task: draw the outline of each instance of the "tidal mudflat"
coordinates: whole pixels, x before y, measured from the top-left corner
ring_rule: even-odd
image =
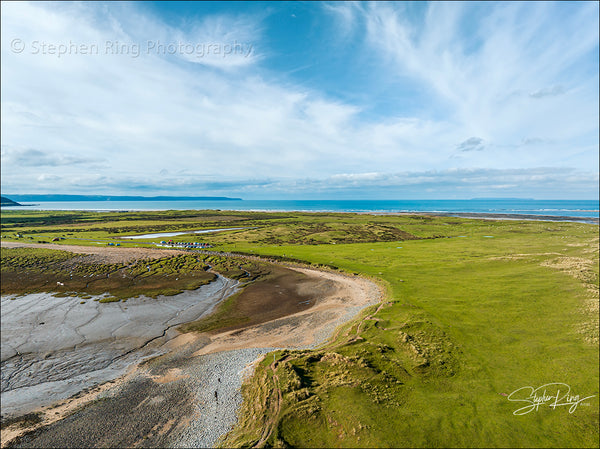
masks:
[[[71,396],[82,389],[120,376],[131,363],[160,353],[165,342],[179,333],[173,327],[200,318],[209,312],[220,301],[235,292],[238,282],[219,276],[217,280],[196,290],[173,296],[160,296],[154,299],[144,297],[132,298],[125,302],[99,303],[97,297],[83,301],[76,297],[54,297],[47,293],[32,294],[19,297],[11,296],[2,297],[2,361],[1,394],[3,415],[23,414],[43,405]]]
[[[111,337],[130,337],[136,350],[114,349],[116,340],[96,338],[94,344],[76,343],[74,348],[84,348],[89,352],[79,353],[80,366],[69,367],[69,360],[63,355],[70,351],[49,351],[55,367],[44,366],[43,351],[49,347],[72,347],[81,334],[92,340],[82,318],[65,326],[63,342],[37,344],[39,375],[44,376],[60,367],[63,378],[73,371],[71,390],[61,397],[78,394],[39,410],[40,396],[30,402],[31,408],[20,410],[20,414],[36,409],[44,427],[24,435],[17,428],[3,438],[3,444],[10,442],[11,447],[84,447],[88,446],[211,447],[236,424],[238,411],[242,401],[240,390],[243,380],[252,373],[256,359],[276,348],[305,348],[323,343],[338,325],[354,316],[363,308],[380,300],[382,292],[376,285],[364,279],[297,268],[307,279],[300,284],[300,289],[310,289],[314,296],[314,306],[289,315],[243,328],[198,334],[182,334],[166,342],[176,331],[161,333],[161,329],[168,329],[181,322],[194,320],[193,306],[180,308],[180,314],[173,305],[152,307],[152,300],[134,298],[125,302],[97,304],[96,310],[87,314],[88,320],[101,327],[104,322],[113,321]],[[128,330],[127,313],[134,304],[151,312],[134,314],[138,321],[161,322],[153,332],[141,325],[137,327],[147,336],[137,340]],[[91,373],[80,369],[85,365],[105,355],[119,362]],[[225,284],[219,290],[214,283],[201,287],[207,297],[208,286],[225,296],[237,288],[231,281],[218,277]],[[68,322],[74,306],[66,305],[54,321],[61,324]],[[103,380],[117,379],[94,388],[82,388],[92,376]],[[33,309],[34,316],[28,320],[29,328],[37,329],[40,313]],[[17,388],[14,400],[24,405],[23,391],[32,391]],[[41,336],[24,336],[22,340],[39,341]],[[174,297],[183,301],[193,296],[189,293]],[[13,300],[5,299],[11,303],[26,298],[36,299],[34,294]],[[205,308],[195,312],[206,314],[210,307],[207,300]],[[211,295],[213,305],[219,300],[219,294]],[[24,351],[26,347],[22,344],[12,351]],[[116,378],[124,372],[128,364],[131,368],[126,375]],[[63,301],[76,298],[45,298]],[[163,351],[163,355],[156,357],[157,351]],[[150,335],[159,335],[149,342]]]

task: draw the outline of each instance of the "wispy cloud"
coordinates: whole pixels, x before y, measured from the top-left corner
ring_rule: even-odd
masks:
[[[295,66],[313,66],[317,51],[324,61],[345,45],[358,55],[343,67],[346,75],[360,70],[379,73],[383,83],[368,88],[394,100],[385,110],[377,110],[369,91],[356,102],[341,98],[357,98],[358,86],[346,96],[323,90],[308,77],[297,83],[271,65],[273,36],[263,15],[234,13],[231,9],[182,19],[176,26],[137,3],[6,3],[2,3],[2,190],[68,189],[88,192],[97,189],[133,192],[200,194],[200,190],[266,195],[270,192],[306,192],[311,188],[334,191],[364,187],[396,189],[404,180],[430,179],[413,185],[427,190],[443,184],[446,175],[461,180],[465,170],[537,170],[541,163],[555,170],[579,174],[569,182],[582,186],[598,171],[598,4],[527,4],[517,3],[482,5],[434,2],[430,4],[328,3],[310,10],[338,23],[327,40],[289,55]],[[521,182],[501,179],[499,174],[489,185],[506,186]]]
[[[560,95],[565,93],[565,88],[560,85],[556,85],[549,88],[544,88],[531,93],[528,95],[532,98],[539,99],[539,98],[550,97]]]
[[[54,154],[34,149],[19,149],[15,150],[7,150],[2,152],[3,162],[12,165],[27,167],[53,167],[68,166],[95,163],[100,162],[100,160],[92,158],[73,155],[59,154]]]
[[[356,2],[349,1],[347,2],[326,2],[321,4],[324,11],[334,17],[337,25],[336,32],[337,39],[345,39],[355,32],[358,24],[357,16],[361,15],[361,6]]]
[[[124,177],[90,173],[84,176],[60,175],[45,173],[15,177],[13,190],[6,193],[19,193],[19,189],[26,188],[35,193],[41,193],[49,186],[60,186],[58,190],[66,192],[97,193],[97,185],[102,185],[105,194],[139,194],[156,195],[166,191],[173,195],[195,193],[220,196],[225,195],[258,198],[298,198],[310,199],[316,196],[330,198],[359,198],[368,199],[374,196],[384,199],[469,198],[481,196],[521,197],[525,195],[542,199],[580,197],[598,186],[598,174],[569,168],[536,167],[528,169],[457,169],[397,172],[391,173],[345,173],[319,178],[309,176],[293,178],[281,177],[239,178],[225,181],[215,177],[200,178],[188,175],[161,176],[160,179],[140,176],[128,176]],[[41,190],[31,189],[31,185],[37,186]]]
[[[598,47],[598,4],[578,4],[578,8],[566,8],[566,5],[545,3],[539,4],[515,3],[488,5],[469,5],[451,2],[433,2],[426,9],[421,23],[410,21],[402,9],[389,4],[370,4],[364,8],[364,23],[366,36],[375,51],[391,61],[398,72],[390,72],[393,77],[400,73],[414,78],[437,94],[433,99],[449,110],[451,119],[459,126],[500,145],[506,137],[525,132],[527,128],[543,129],[548,136],[564,138],[564,123],[577,123],[578,133],[598,130],[591,117],[597,118],[597,71],[591,70],[591,56]],[[510,94],[517,90],[531,92],[528,98],[536,99],[554,97],[556,102],[544,104],[544,113],[536,106]],[[571,91],[567,86],[578,83],[578,89]],[[595,93],[596,101],[589,101]]]
[[[472,137],[457,145],[457,149],[462,152],[475,151],[482,151],[484,148],[484,139],[477,137]]]
[[[546,142],[544,139],[536,137],[528,137],[522,139],[521,144],[522,145],[526,146],[527,145],[538,145],[542,144]]]

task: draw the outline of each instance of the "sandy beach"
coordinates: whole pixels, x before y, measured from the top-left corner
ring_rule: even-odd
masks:
[[[454,217],[469,218],[487,220],[529,220],[542,221],[565,222],[579,222],[584,223],[599,224],[600,220],[598,217],[579,217],[569,216],[547,215],[525,214],[495,213],[463,212],[425,212],[362,212],[359,214],[368,215],[417,215],[445,217]]]
[[[213,335],[201,334],[178,334],[175,330],[155,342],[154,350],[159,349],[164,355],[152,358],[152,353],[135,352],[134,360],[124,357],[117,373],[105,383],[86,372],[79,373],[83,378],[77,379],[69,374],[70,367],[63,373],[69,387],[60,399],[36,402],[35,396],[26,401],[13,392],[13,412],[26,403],[19,412],[32,412],[35,418],[27,422],[4,427],[2,431],[2,447],[50,447],[123,446],[168,447],[211,446],[236,423],[236,413],[241,403],[240,388],[244,377],[251,374],[253,362],[274,348],[302,348],[318,346],[328,339],[336,327],[355,316],[363,308],[381,300],[382,292],[378,286],[366,279],[302,268],[294,268],[312,279],[311,289],[315,290],[317,299],[312,307],[291,315],[255,325]],[[120,249],[60,246],[59,249],[95,255],[100,260],[113,260],[117,258],[164,257],[165,251],[137,249],[125,252]],[[65,350],[66,343],[60,348],[40,347],[38,352],[43,355],[38,366],[53,366],[48,360],[58,362],[60,349]],[[99,338],[94,349],[86,355],[109,353],[110,343]],[[223,296],[236,287],[232,283],[219,287],[211,286]],[[38,317],[24,326],[41,332]],[[192,319],[197,310],[177,317],[177,323]],[[131,299],[125,303],[111,304],[116,307],[135,308]],[[158,320],[164,326],[174,322],[165,316]],[[14,354],[6,353],[8,359],[15,360]],[[99,308],[112,305],[95,303]],[[5,402],[3,397],[3,414],[5,414]]]

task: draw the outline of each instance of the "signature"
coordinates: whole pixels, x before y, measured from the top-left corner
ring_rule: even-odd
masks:
[[[584,397],[583,398],[578,395],[571,394],[571,388],[568,384],[562,383],[549,383],[536,388],[529,386],[522,387],[512,392],[507,398],[510,402],[518,402],[528,404],[512,412],[515,415],[522,415],[539,410],[540,406],[547,406],[553,409],[560,407],[567,406],[570,414],[576,410],[579,405],[585,406],[589,406],[589,403],[582,403],[588,399],[595,397],[595,395]]]

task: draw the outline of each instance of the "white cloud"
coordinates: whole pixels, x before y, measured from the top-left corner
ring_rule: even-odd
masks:
[[[92,158],[77,155],[59,154],[46,152],[35,149],[27,148],[25,149],[7,149],[2,152],[3,163],[24,167],[54,167],[94,163],[102,161]]]
[[[199,190],[260,192],[327,188],[327,182],[340,189],[363,185],[396,187],[405,179],[412,184],[441,182],[444,177],[427,175],[431,172],[460,175],[460,170],[494,168],[502,170],[572,166],[574,171],[590,170],[597,158],[597,71],[573,70],[598,42],[589,13],[598,6],[580,6],[581,12],[567,18],[563,31],[551,28],[549,6],[529,6],[536,14],[524,14],[523,5],[497,5],[470,25],[478,44],[469,48],[462,33],[468,6],[433,2],[419,28],[405,16],[402,4],[326,4],[322,7],[338,19],[345,34],[364,41],[383,58],[373,70],[389,71],[391,77],[412,77],[424,86],[427,103],[416,115],[398,114],[366,121],[363,107],[331,98],[326,92],[284,81],[269,69],[262,18],[229,14],[190,19],[176,29],[134,4],[62,3],[58,4],[2,2],[2,189],[14,192],[47,188],[88,191],[110,188],[114,191],[201,194]],[[238,42],[244,52],[226,55],[224,46]],[[193,44],[214,44],[210,51],[199,57]],[[512,184],[499,179],[494,185]],[[167,45],[175,44],[172,55]],[[186,54],[188,43],[194,50]]]
[[[346,39],[356,30],[357,14],[360,14],[360,6],[355,2],[348,1],[346,2],[327,2],[322,4],[323,10],[334,17],[337,26],[335,35],[338,40]]]

